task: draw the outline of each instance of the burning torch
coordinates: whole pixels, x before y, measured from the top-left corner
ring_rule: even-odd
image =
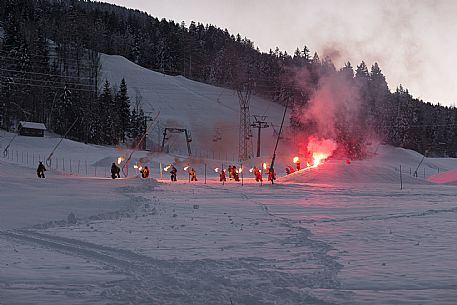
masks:
[[[297,171],[301,170],[301,165],[299,157],[297,156],[298,157],[294,157],[293,162],[294,163],[296,164],[296,169]]]

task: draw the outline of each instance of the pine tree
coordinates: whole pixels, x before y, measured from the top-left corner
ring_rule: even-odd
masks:
[[[138,115],[135,107],[133,109],[130,116],[130,121],[128,131],[128,137],[131,139],[136,139],[138,136],[138,128],[137,124],[138,120]]]
[[[128,133],[130,118],[130,100],[128,95],[127,86],[125,80],[126,79],[122,79],[120,86],[115,98],[116,106],[116,110],[119,118],[118,139],[122,140],[123,143],[125,143],[125,138],[127,131]]]
[[[53,131],[63,136],[70,127],[72,123],[76,118],[76,114],[77,110],[73,105],[72,92],[66,85],[63,91],[56,103],[52,111],[52,123],[51,121]]]
[[[101,127],[103,131],[102,134],[102,143],[110,145],[117,143],[115,128],[114,127],[114,114],[115,112],[114,101],[111,90],[110,83],[106,80],[103,87],[102,92],[99,98],[99,107],[100,111],[99,112],[101,120]]]

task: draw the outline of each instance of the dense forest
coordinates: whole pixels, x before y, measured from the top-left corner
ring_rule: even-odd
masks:
[[[382,142],[415,150],[430,155],[457,156],[457,110],[453,107],[445,107],[424,102],[413,97],[408,90],[400,86],[393,92],[389,89],[382,71],[376,63],[369,67],[363,62],[353,68],[350,62],[340,69],[336,69],[330,58],[321,58],[304,46],[289,54],[277,48],[266,53],[256,49],[252,41],[214,26],[197,23],[186,24],[154,18],[146,13],[100,2],[77,0],[1,0],[0,5],[0,26],[3,32],[0,42],[0,112],[2,128],[8,129],[19,120],[30,120],[44,122],[55,132],[63,135],[76,120],[68,136],[86,142],[105,144],[115,144],[128,138],[137,138],[144,131],[146,119],[138,102],[132,107],[125,82],[117,89],[100,80],[99,52],[121,55],[140,65],[166,74],[181,75],[199,81],[235,89],[247,88],[255,94],[264,96],[280,103],[290,102],[293,112],[290,120],[295,130],[316,133],[317,124],[311,120],[303,120],[301,114],[329,79],[344,80],[345,86],[356,91],[360,106],[354,115],[336,117],[336,140],[349,156],[356,158],[363,157],[363,144],[376,135]]]

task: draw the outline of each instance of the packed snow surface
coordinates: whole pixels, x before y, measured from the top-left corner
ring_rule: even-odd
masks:
[[[457,184],[457,170],[450,170],[445,172],[436,174],[429,177],[428,180],[435,183],[448,184]]]
[[[405,149],[374,145],[367,160],[328,160],[318,167],[283,176],[283,170],[293,159],[280,144],[276,168],[279,178],[276,184],[256,183],[248,170],[243,171],[242,181],[221,183],[214,169],[237,163],[239,107],[236,92],[146,70],[119,57],[103,55],[103,74],[113,83],[125,76],[133,100],[137,91],[141,94],[145,111],[159,112],[160,127],[189,128],[192,132],[193,157],[185,157],[185,144],[176,135],[167,143],[170,154],[131,151],[127,146],[117,148],[79,143],[66,139],[58,146],[60,138],[48,133],[43,138],[23,137],[1,131],[0,182],[0,305],[38,304],[180,304],[266,304],[393,304],[457,304],[457,242],[457,208],[455,178],[456,160],[428,158]],[[270,114],[271,122],[279,123],[284,108],[253,96],[253,112]],[[262,157],[243,163],[244,169],[271,160],[273,129],[263,132]],[[128,157],[134,152],[121,179],[110,179],[110,166],[119,156]],[[151,167],[151,179],[141,179],[131,165],[138,162]],[[161,169],[171,162],[178,167],[178,183],[169,183],[169,174]],[[197,169],[198,181],[190,183],[183,168],[188,165]],[[42,160],[47,168],[45,180],[37,177],[36,166]],[[161,135],[152,133],[149,140],[158,143]]]
[[[328,161],[320,167],[280,178],[276,185],[255,183],[251,177],[245,176],[242,184],[231,180],[221,185],[214,173],[209,173],[205,184],[201,167],[197,182],[189,183],[182,168],[178,168],[178,183],[168,182],[168,173],[160,179],[156,162],[152,170],[154,179],[140,179],[134,175],[115,180],[103,175],[97,177],[49,168],[46,179],[37,179],[34,166],[21,162],[20,154],[0,159],[0,304],[186,304],[314,304],[454,304],[457,297],[457,270],[455,237],[457,233],[455,187],[451,185],[436,185],[413,173],[423,157],[411,151],[382,146],[370,160],[346,162],[337,160]],[[62,155],[93,158],[90,163],[105,162],[109,165],[119,152],[114,148],[85,145],[67,140],[59,150]],[[431,175],[455,167],[455,160],[426,158],[418,172]],[[45,152],[57,138],[38,138],[18,137],[14,143],[26,152],[30,140],[34,150]],[[399,168],[402,164],[403,190],[400,189]]]
[[[121,56],[101,54],[102,78],[107,80],[112,84],[119,84],[122,78],[126,79],[132,106],[136,101],[138,96],[143,109],[151,116],[155,113],[160,112],[157,125],[162,129],[154,128],[148,136],[150,146],[161,145],[163,128],[187,128],[192,136],[192,146],[195,155],[203,154],[218,155],[222,152],[231,157],[238,155],[238,140],[240,116],[240,108],[239,99],[236,91],[213,86],[190,80],[182,76],[171,76],[149,70],[133,63]],[[250,115],[257,115],[268,116],[264,119],[278,130],[284,109],[281,105],[252,94],[250,101]],[[168,143],[170,152],[186,153],[186,146],[183,134],[171,134]],[[275,130],[271,127],[263,130],[262,136],[263,148],[272,151],[275,142],[271,140]]]

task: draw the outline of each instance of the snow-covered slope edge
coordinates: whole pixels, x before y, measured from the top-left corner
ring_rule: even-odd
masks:
[[[170,76],[153,71],[134,64],[122,56],[101,54],[102,78],[113,84],[119,84],[122,78],[125,78],[128,88],[132,106],[135,102],[135,96],[141,96],[143,110],[147,112],[156,112],[160,110],[159,127],[150,132],[148,140],[150,144],[160,144],[162,140],[162,132],[164,127],[186,128],[190,130],[193,140],[191,145],[196,155],[202,154],[227,154],[231,160],[238,155],[238,140],[240,116],[239,103],[236,91],[218,87],[190,80],[181,76]],[[280,124],[284,107],[271,101],[252,95],[250,107],[251,115],[268,115],[267,120],[277,125]],[[170,151],[184,154],[186,150],[183,134],[171,135],[169,143]],[[271,127],[263,131],[262,138],[262,150],[270,152],[273,146],[273,130]]]

